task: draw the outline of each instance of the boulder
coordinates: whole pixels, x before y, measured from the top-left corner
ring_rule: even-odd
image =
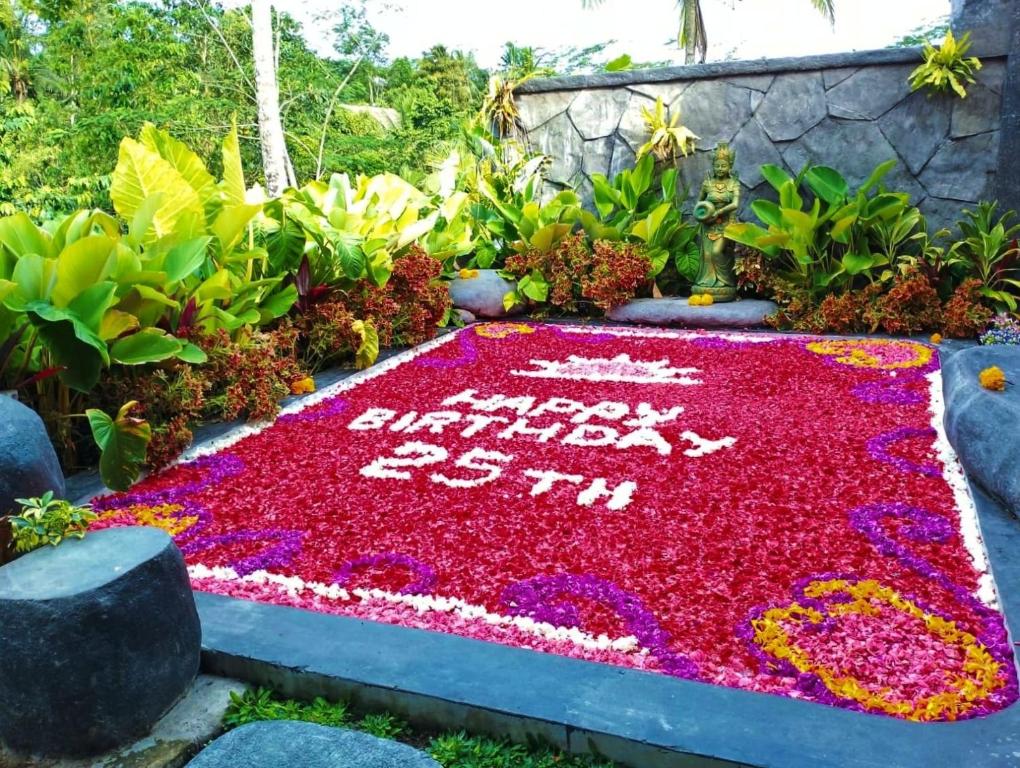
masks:
[[[725,303],[718,303],[708,306],[689,306],[687,298],[662,298],[658,299],[636,299],[609,312],[607,318],[613,321],[659,326],[676,326],[692,328],[741,328],[764,327],[765,318],[779,310],[774,302],[762,300],[741,300]]]
[[[500,277],[497,270],[489,269],[481,269],[475,277],[453,279],[450,283],[450,293],[455,308],[467,310],[478,317],[489,318],[499,318],[522,311],[523,307],[515,307],[509,313],[504,309],[503,300],[504,296],[515,289],[515,284]]]
[[[58,460],[41,419],[33,410],[8,396],[0,395],[0,515],[17,510],[16,498],[36,497],[53,490],[55,497],[62,498],[65,493],[64,479]]]
[[[425,753],[406,745],[354,731],[295,721],[268,721],[245,725],[218,738],[188,764],[188,768],[439,768],[439,764]]]
[[[0,741],[13,751],[45,756],[83,757],[119,747],[149,732],[161,717],[187,692],[198,672],[201,635],[199,621],[183,557],[171,538],[160,529],[137,527],[104,530],[35,551],[0,568],[0,621],[4,645],[0,660]]]
[[[1020,514],[1020,442],[1014,437],[1020,434],[1020,347],[1003,345],[968,348],[943,360],[943,385],[946,405],[945,424],[947,436],[970,477],[1003,502],[1016,516]],[[1004,392],[994,392],[981,387],[978,379],[980,371],[995,365],[1003,370],[1010,384]]]

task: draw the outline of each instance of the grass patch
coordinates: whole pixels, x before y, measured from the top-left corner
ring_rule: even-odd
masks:
[[[231,703],[223,720],[228,729],[254,722],[272,720],[299,720],[327,726],[351,728],[383,738],[398,740],[424,750],[445,768],[615,768],[613,763],[593,757],[571,756],[537,742],[527,745],[513,744],[507,740],[469,735],[463,732],[434,733],[412,729],[403,719],[390,714],[370,714],[359,717],[353,714],[345,703],[334,703],[321,698],[308,702],[282,698],[264,687],[241,694],[231,694]]]

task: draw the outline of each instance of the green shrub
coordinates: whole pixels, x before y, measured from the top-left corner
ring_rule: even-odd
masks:
[[[231,693],[231,701],[223,722],[229,729],[264,720],[297,720],[335,727],[348,727],[383,738],[407,741],[418,747],[425,743],[425,749],[445,768],[613,768],[613,764],[590,757],[570,756],[536,742],[525,745],[514,744],[507,740],[472,736],[461,731],[432,735],[416,733],[400,718],[388,713],[366,715],[360,719],[352,717],[345,703],[332,703],[322,698],[307,702],[280,698],[268,689],[261,688],[240,694]]]
[[[983,67],[978,57],[967,57],[966,54],[972,45],[969,32],[964,34],[957,42],[951,30],[947,30],[946,36],[942,45],[938,49],[926,41],[924,45],[924,62],[914,70],[910,76],[910,82],[913,92],[927,87],[932,93],[942,93],[951,89],[963,99],[967,96],[965,83],[974,84],[975,80],[973,74]]]
[[[67,538],[83,538],[89,525],[97,517],[88,506],[77,506],[65,500],[54,499],[53,491],[48,491],[42,497],[15,499],[22,508],[20,513],[9,518],[13,543],[16,553],[23,554],[48,545],[55,546]]]

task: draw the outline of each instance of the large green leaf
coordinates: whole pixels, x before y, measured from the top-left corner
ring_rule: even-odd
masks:
[[[547,301],[549,290],[549,285],[544,276],[538,270],[534,270],[529,274],[524,277],[518,282],[517,291],[533,301],[540,303]]]
[[[347,243],[344,237],[339,237],[335,243],[340,268],[345,276],[352,280],[357,280],[365,273],[367,262],[364,251],[360,245]]]
[[[180,340],[157,328],[145,328],[135,333],[117,340],[110,346],[110,356],[113,361],[125,365],[139,365],[157,362],[177,356],[182,350],[183,345]]]
[[[766,164],[761,166],[760,172],[765,179],[772,187],[778,191],[782,188],[784,184],[792,182],[793,180],[786,171],[779,167],[771,164]]]
[[[185,144],[147,122],[142,128],[139,134],[140,143],[155,152],[175,168],[196,193],[203,204],[207,203],[215,193],[215,179],[207,170],[201,159]]]
[[[860,191],[868,192],[880,182],[891,170],[897,166],[898,161],[894,159],[880,164],[877,166],[869,177],[860,187]]]
[[[220,242],[221,253],[226,254],[241,242],[248,226],[252,220],[260,211],[263,206],[247,204],[227,206],[221,211],[210,229]]]
[[[246,188],[237,132],[236,115],[232,119],[231,130],[224,139],[222,146],[223,176],[221,186],[227,205],[240,205],[244,203]]]
[[[101,451],[99,467],[101,478],[106,486],[115,491],[126,491],[138,477],[145,460],[148,445],[151,439],[151,428],[145,420],[131,417],[129,412],[137,405],[137,401],[130,401],[121,407],[115,420],[99,409],[90,409],[86,411],[93,436]]]
[[[757,218],[768,226],[777,227],[781,226],[782,222],[782,212],[779,206],[775,203],[771,201],[762,199],[754,201],[751,207],[753,212]]]
[[[78,391],[88,392],[96,385],[103,365],[109,363],[106,343],[75,313],[69,308],[58,308],[45,302],[37,301],[25,305],[26,314],[37,330],[39,338],[50,355],[53,364],[62,368],[59,377],[67,386]]]
[[[824,166],[813,166],[804,174],[804,181],[814,194],[830,205],[839,205],[849,196],[849,185],[842,175],[834,169]]]
[[[66,247],[57,258],[56,277],[52,295],[52,302],[58,306],[65,306],[76,296],[88,288],[106,279],[112,272],[116,265],[115,242],[105,235],[90,235],[79,240]]]
[[[161,196],[159,205],[153,214],[152,225],[155,235],[145,234],[146,242],[164,236],[173,231],[178,222],[188,215],[203,217],[202,201],[199,195],[184,176],[170,163],[153,150],[127,136],[121,142],[118,163],[112,177],[110,193],[115,209],[122,217],[131,219],[151,195],[157,194]]]
[[[36,226],[24,212],[18,212],[13,215],[0,219],[0,244],[8,248],[15,257],[21,257],[28,254],[36,254],[44,258],[51,254],[51,236],[44,230]]]
[[[180,281],[194,273],[205,262],[206,250],[212,238],[205,236],[180,243],[170,249],[165,258],[163,265],[167,281],[172,283]]]
[[[842,259],[842,268],[849,274],[855,276],[863,273],[870,269],[874,264],[874,258],[869,254],[846,253]]]
[[[11,306],[16,297],[23,302],[36,301],[49,301],[56,279],[56,260],[42,257],[36,254],[30,254],[19,259],[15,265],[12,274],[12,281],[17,287],[13,295],[8,297],[8,306],[17,311],[19,307]]]
[[[701,256],[699,245],[696,239],[692,239],[684,246],[677,251],[674,257],[675,266],[679,274],[686,279],[693,282],[700,270]]]
[[[116,284],[111,281],[94,284],[80,293],[68,306],[68,310],[72,313],[91,330],[99,334],[107,311],[116,303]]]

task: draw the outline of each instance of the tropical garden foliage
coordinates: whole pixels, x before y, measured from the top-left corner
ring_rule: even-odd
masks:
[[[163,466],[189,444],[194,426],[206,420],[271,417],[286,396],[312,387],[310,375],[329,365],[372,364],[382,347],[422,343],[453,318],[444,278],[492,267],[516,285],[504,301],[538,313],[602,314],[635,296],[683,295],[697,273],[700,243],[676,169],[696,138],[680,124],[649,111],[649,141],[635,165],[610,178],[595,174],[590,210],[573,190],[552,190],[542,184],[548,158],[532,153],[512,117],[512,83],[553,70],[536,50],[507,45],[503,76],[484,96],[486,76],[469,57],[437,46],[417,60],[385,60],[386,38],[371,27],[359,6],[347,6],[329,19],[338,58],[325,60],[308,49],[295,22],[283,15],[276,19],[282,113],[296,183],[269,199],[259,185],[249,21],[244,12],[201,3],[108,3],[80,0],[57,4],[14,0],[0,11],[0,160],[0,390],[13,390],[42,414],[67,469],[97,463],[111,486],[128,486],[144,466]],[[776,327],[819,331],[913,333],[928,330],[972,338],[986,329],[995,313],[1015,313],[1020,290],[1018,227],[990,202],[963,214],[956,233],[932,231],[907,196],[883,185],[893,165],[884,164],[856,190],[834,168],[808,167],[795,176],[771,165],[761,169],[778,200],[753,203],[757,223],[740,223],[726,233],[741,246],[742,292],[777,299]],[[385,128],[368,114],[343,109],[345,102],[368,102],[397,109],[401,126]],[[97,52],[88,58],[73,55],[82,46]]]

